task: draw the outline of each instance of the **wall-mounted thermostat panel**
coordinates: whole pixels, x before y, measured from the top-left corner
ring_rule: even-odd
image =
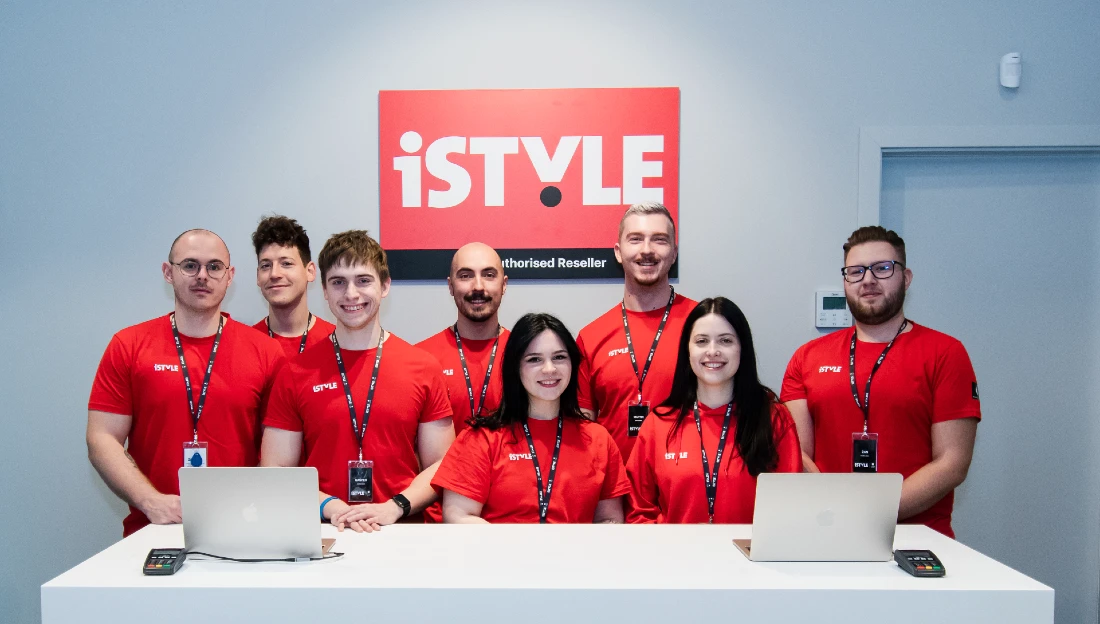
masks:
[[[816,308],[815,319],[817,328],[831,328],[848,327],[852,325],[852,318],[847,306],[845,295],[843,291],[818,290],[816,294]]]

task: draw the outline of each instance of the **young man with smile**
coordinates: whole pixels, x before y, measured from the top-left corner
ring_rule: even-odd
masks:
[[[923,524],[954,538],[950,521],[954,489],[964,481],[972,458],[977,425],[981,417],[976,377],[966,350],[957,339],[907,320],[902,305],[914,274],[906,265],[904,241],[895,233],[876,225],[857,229],[844,246],[844,284],[847,301],[855,322],[854,327],[818,338],[797,349],[787,368],[781,394],[797,425],[805,470],[831,472],[899,472],[905,477],[898,521]]]
[[[371,531],[398,521],[422,521],[422,513],[437,497],[429,482],[454,437],[449,400],[437,359],[381,328],[379,314],[382,300],[389,294],[390,278],[385,252],[364,230],[352,230],[331,236],[320,253],[319,262],[324,296],[337,322],[330,340],[311,346],[285,366],[277,377],[264,420],[261,464],[267,466],[296,466],[304,456],[304,465],[316,467],[320,476],[319,515],[342,530]]]
[[[182,519],[177,471],[181,466],[256,466],[258,459],[260,410],[269,393],[273,379],[285,356],[276,344],[221,312],[220,306],[235,273],[224,241],[211,231],[196,229],[182,233],[173,243],[162,271],[165,281],[172,285],[175,300],[173,313],[121,330],[111,339],[98,368],[89,402],[87,437],[89,459],[111,490],[130,505],[130,513],[122,524],[126,536],[148,524],[179,523]]]
[[[288,357],[293,357],[309,346],[326,340],[336,326],[313,315],[308,309],[307,290],[316,277],[316,267],[312,261],[307,232],[293,219],[278,214],[261,220],[251,238],[257,255],[257,284],[269,307],[269,315],[252,326],[276,339]]]
[[[582,409],[609,430],[625,458],[629,457],[642,422],[651,409],[668,396],[676,363],[677,349],[684,320],[697,303],[673,291],[668,275],[677,256],[675,225],[668,210],[661,204],[648,202],[630,206],[621,220],[614,254],[625,272],[623,301],[579,331],[577,342],[583,358],[579,373],[578,399]]]

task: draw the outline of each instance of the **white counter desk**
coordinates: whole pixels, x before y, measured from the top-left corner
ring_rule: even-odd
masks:
[[[629,622],[828,622],[1047,623],[1053,622],[1054,590],[923,526],[898,526],[895,548],[933,550],[946,566],[945,579],[912,578],[892,563],[756,563],[748,561],[731,543],[732,538],[750,537],[750,525],[631,526],[616,525],[500,526],[411,525],[386,527],[377,534],[339,533],[325,524],[324,535],[338,537],[334,550],[346,553],[343,558],[323,562],[254,564],[188,560],[175,576],[147,577],[140,572],[147,552],[153,547],[183,547],[180,526],[149,526],[41,586],[43,624],[86,622],[182,624],[313,622],[321,621],[458,623]]]

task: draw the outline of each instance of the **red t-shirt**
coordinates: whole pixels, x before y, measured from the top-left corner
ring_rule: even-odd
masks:
[[[102,357],[92,388],[88,408],[92,410],[132,416],[127,448],[139,468],[160,493],[179,494],[178,470],[183,464],[183,443],[193,440],[193,424],[168,314],[125,329],[115,334]],[[208,443],[208,464],[212,466],[255,466],[258,462],[262,407],[267,399],[274,377],[285,358],[277,344],[227,315],[198,429],[198,441]],[[194,400],[198,401],[214,337],[194,338],[180,335],[191,381]],[[125,536],[150,523],[143,513],[132,507],[123,524]]]
[[[677,413],[666,416],[649,415],[643,424],[636,444],[627,464],[627,471],[633,486],[632,507],[628,520],[632,523],[705,523],[709,521],[708,507],[699,438],[693,416],[689,411],[669,443],[669,434],[675,424]],[[749,474],[737,450],[735,439],[737,418],[734,413],[719,469],[714,519],[714,523],[747,524],[753,521],[757,478]],[[772,409],[773,438],[778,456],[778,463],[774,472],[800,472],[802,468],[801,452],[795,426],[788,409],[776,403]],[[726,407],[710,408],[700,403],[700,415],[709,468],[713,470]]]
[[[467,421],[471,416],[469,394],[453,330],[449,327],[415,345],[439,359],[449,395],[456,434],[468,427]],[[485,374],[495,339],[477,340],[462,338],[462,344],[473,389],[475,406],[480,400]],[[499,406],[502,392],[500,371],[504,351],[510,332],[502,329],[488,389],[481,412],[483,416],[491,413]]]
[[[432,482],[434,486],[450,490],[483,504],[481,517],[491,523],[537,523],[539,519],[538,498],[534,467],[525,435],[520,424],[493,430],[485,428],[469,428],[461,434],[446,455]],[[560,455],[548,508],[547,523],[591,523],[594,519],[597,502],[629,494],[630,486],[619,450],[606,430],[595,422],[569,417],[564,423]],[[544,487],[549,475],[557,429],[557,420],[548,421],[528,419],[529,427],[541,470]]]
[[[291,337],[285,337],[278,334],[270,334],[266,316],[251,327],[276,340],[288,358],[292,358],[298,355],[301,344],[301,336]],[[306,338],[306,349],[320,342],[329,342],[328,336],[335,331],[335,325],[315,315],[313,326],[308,330]]]
[[[975,373],[965,348],[956,338],[910,322],[913,329],[899,336],[874,377],[870,401],[869,432],[878,433],[878,471],[902,474],[905,478],[932,461],[931,429],[934,423],[956,419],[981,417]],[[855,329],[851,328],[814,339],[797,350],[787,367],[781,393],[782,402],[805,399],[814,422],[814,462],[824,472],[850,472],[852,468],[852,434],[863,431],[863,414],[853,400],[848,369],[850,342]],[[952,491],[927,510],[903,521],[907,523],[923,524],[954,538],[950,523],[953,501]],[[887,343],[861,342],[857,344],[856,385],[862,403],[868,375]]]
[[[628,457],[636,439],[628,435],[628,404],[638,397],[638,381],[627,348],[620,304],[616,306],[580,330],[577,340],[582,357],[578,378],[578,400],[581,407],[597,413],[597,421],[611,433],[624,457]],[[651,409],[666,399],[670,391],[684,321],[697,302],[677,294],[643,387],[643,399],[650,402]],[[664,311],[664,306],[651,312],[627,312],[639,374],[643,369]]]
[[[374,502],[384,502],[406,489],[422,469],[416,447],[419,424],[451,417],[451,412],[438,362],[428,354],[391,333],[384,343],[371,413],[363,442],[363,459],[373,461]],[[348,462],[358,459],[358,449],[331,341],[308,348],[286,365],[276,378],[264,419],[264,426],[304,433],[304,465],[317,468],[322,491],[346,501],[348,494]],[[360,427],[377,349],[357,350],[340,348]],[[418,513],[408,521],[421,521]]]

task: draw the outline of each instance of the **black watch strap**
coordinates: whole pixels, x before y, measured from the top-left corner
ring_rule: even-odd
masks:
[[[407,517],[411,511],[411,503],[403,494],[395,494],[392,499],[402,510],[402,518]]]

